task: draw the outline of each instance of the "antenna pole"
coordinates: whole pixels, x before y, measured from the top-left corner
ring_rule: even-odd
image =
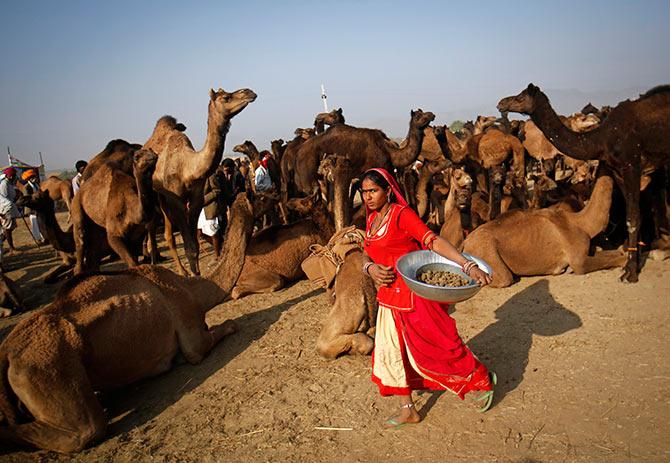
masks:
[[[327,97],[325,90],[324,84],[321,84],[321,97],[323,101],[324,108],[324,112],[328,112]]]

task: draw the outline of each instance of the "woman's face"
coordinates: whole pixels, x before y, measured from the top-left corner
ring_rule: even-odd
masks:
[[[385,190],[370,179],[367,178],[362,181],[362,198],[367,208],[377,211],[381,209],[388,201],[388,188]]]

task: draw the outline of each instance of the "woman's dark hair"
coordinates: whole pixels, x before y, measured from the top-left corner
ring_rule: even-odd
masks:
[[[390,187],[390,184],[382,174],[374,170],[369,170],[364,173],[361,182],[367,179],[371,181],[377,185],[384,190],[390,189],[390,196],[389,201],[392,202],[396,202],[396,198],[395,195]]]
[[[380,187],[385,190],[389,188],[389,184],[382,174],[374,170],[369,170],[364,173],[364,175],[361,180],[362,181],[367,179],[370,180]]]

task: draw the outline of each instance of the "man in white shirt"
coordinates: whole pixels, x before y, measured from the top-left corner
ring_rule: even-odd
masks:
[[[77,173],[72,179],[73,194],[76,194],[80,187],[81,179],[83,172],[87,166],[87,161],[80,160],[76,162],[75,166]]]
[[[260,161],[254,161],[255,173],[255,187],[257,192],[263,192],[267,191],[271,189],[273,185],[269,174],[267,168],[267,159],[264,159]]]

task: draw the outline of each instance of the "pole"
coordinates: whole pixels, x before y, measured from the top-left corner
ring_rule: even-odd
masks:
[[[37,240],[33,234],[31,228],[28,224],[25,218],[26,217],[22,215],[21,217],[30,235],[33,239],[38,248],[42,246],[40,244]]]
[[[8,162],[10,167],[12,164],[12,163],[10,151],[10,147],[8,146],[7,145]]]
[[[321,97],[323,101],[324,108],[324,112],[328,112],[327,100],[327,96],[326,96],[324,84],[321,84]]]
[[[40,165],[43,166],[44,164],[41,151],[40,150],[39,155]]]

